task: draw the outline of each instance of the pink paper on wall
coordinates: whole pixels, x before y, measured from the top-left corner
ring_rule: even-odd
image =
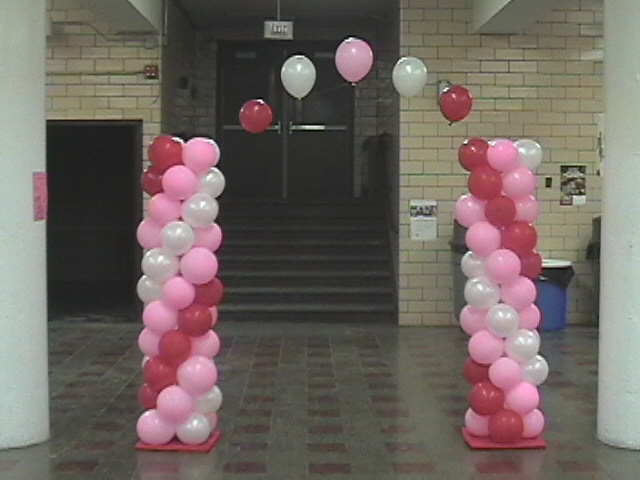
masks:
[[[48,211],[48,197],[47,172],[33,172],[33,188],[34,210],[34,221],[42,221],[47,219]]]

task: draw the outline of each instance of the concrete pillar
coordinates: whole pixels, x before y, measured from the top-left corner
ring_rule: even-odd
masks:
[[[613,446],[640,450],[640,135],[640,64],[638,59],[640,4],[637,0],[604,0],[604,79],[606,158],[603,174],[600,329],[598,404],[598,436],[600,440]]]
[[[45,0],[0,0],[0,138],[0,449],[23,446],[44,441],[49,437],[46,271],[46,236],[45,221],[34,222],[33,189],[33,173],[45,170]]]

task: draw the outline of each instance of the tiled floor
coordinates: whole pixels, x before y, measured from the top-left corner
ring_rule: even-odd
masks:
[[[139,325],[62,321],[50,323],[52,441],[32,448],[0,452],[0,478],[4,480],[91,479],[197,480],[210,479],[256,479],[295,480],[306,478],[381,480],[392,479],[640,479],[640,453],[611,449],[595,439],[597,331],[585,329],[543,335],[543,351],[553,370],[543,390],[545,411],[549,420],[546,451],[475,452],[468,450],[459,434],[468,388],[459,374],[466,354],[466,337],[455,329],[426,329],[379,326],[312,325],[228,323],[220,325],[224,348],[217,360],[221,370],[221,387],[226,398],[222,412],[223,440],[211,454],[137,453],[133,448],[138,407],[136,401],[141,356],[134,345]]]

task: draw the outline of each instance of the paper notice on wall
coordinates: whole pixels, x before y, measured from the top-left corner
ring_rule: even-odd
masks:
[[[48,196],[47,173],[43,172],[33,172],[33,197],[34,217],[34,221],[42,221],[47,219],[48,211]]]
[[[561,195],[560,204],[567,206],[578,206],[586,204],[586,165],[561,165]]]
[[[422,241],[435,240],[437,237],[437,201],[429,200],[410,200],[410,234],[411,240]]]

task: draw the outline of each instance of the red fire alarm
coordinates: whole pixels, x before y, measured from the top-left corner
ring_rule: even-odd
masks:
[[[159,68],[157,64],[151,64],[149,65],[145,65],[144,70],[144,75],[146,79],[155,80],[159,78]]]

